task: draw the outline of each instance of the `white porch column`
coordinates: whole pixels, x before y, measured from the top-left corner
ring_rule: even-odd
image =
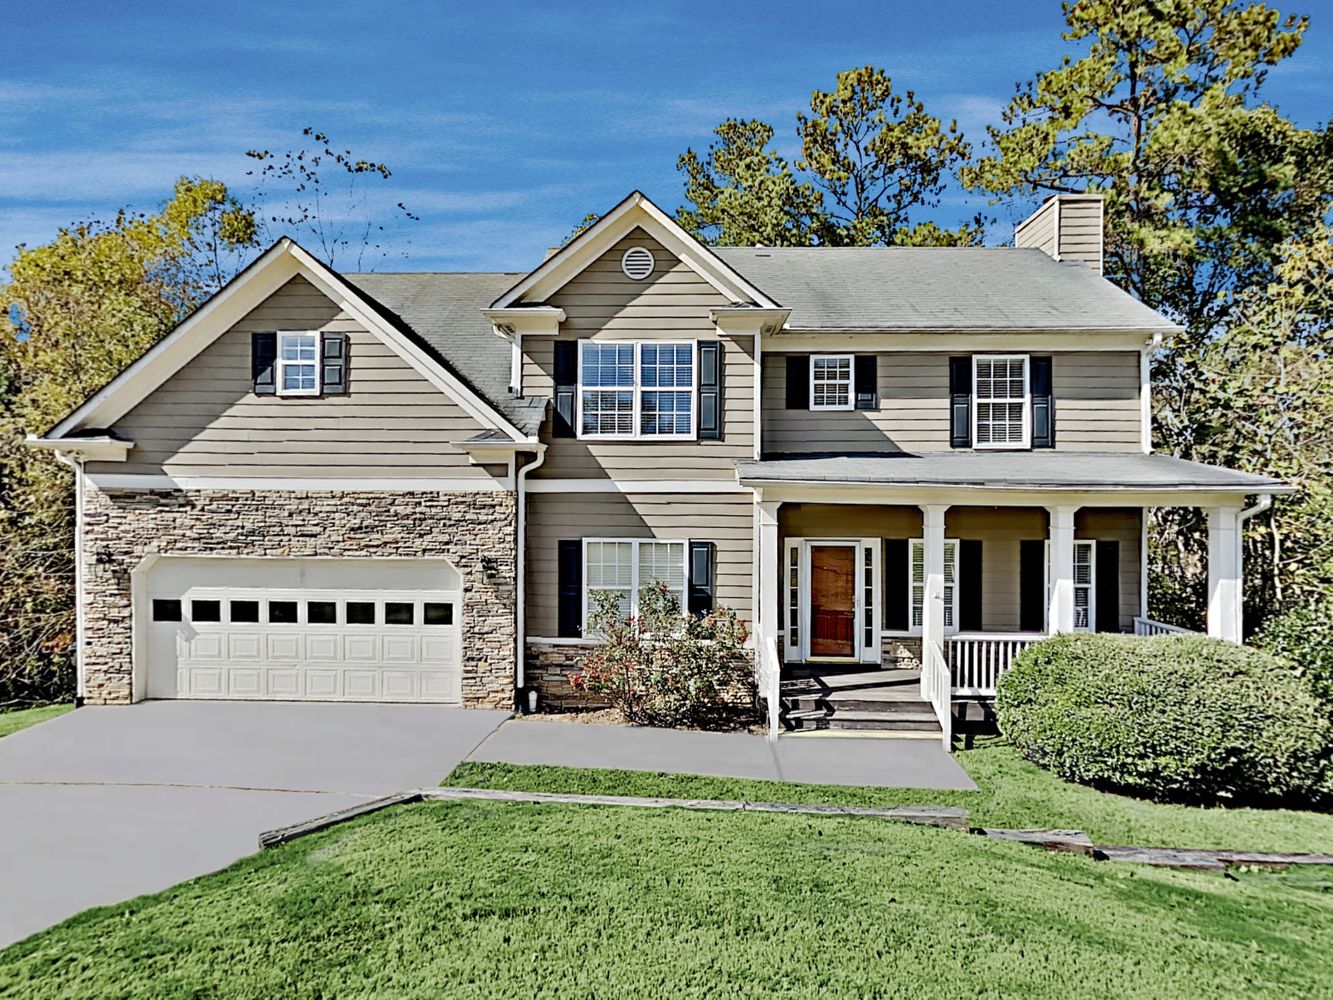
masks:
[[[1049,601],[1047,621],[1049,633],[1073,632],[1074,628],[1074,520],[1078,508],[1074,506],[1052,506],[1047,508],[1049,513]]]
[[[924,595],[922,605],[922,633],[923,643],[931,639],[943,649],[945,624],[944,611],[945,564],[945,515],[950,505],[920,505],[923,515],[923,551]]]
[[[778,636],[779,583],[778,512],[781,502],[761,502],[757,505],[758,515],[758,566],[758,600],[755,617],[757,638],[761,640],[769,638],[776,640]]]
[[[1238,643],[1242,642],[1242,583],[1243,579],[1241,533],[1238,507],[1219,507],[1208,509],[1208,586],[1207,629],[1208,635]]]

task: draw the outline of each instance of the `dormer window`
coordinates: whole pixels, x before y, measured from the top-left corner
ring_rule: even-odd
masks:
[[[284,396],[319,396],[319,333],[311,331],[283,332],[278,334],[277,379],[278,394]]]
[[[810,364],[810,410],[853,410],[853,355],[813,355]]]

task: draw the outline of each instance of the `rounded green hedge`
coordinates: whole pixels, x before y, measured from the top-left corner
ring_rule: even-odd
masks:
[[[1329,743],[1329,723],[1310,690],[1282,661],[1262,651],[1204,637],[1172,635],[1148,638],[1106,634],[1072,634],[1053,637],[1023,650],[1000,680],[995,704],[1000,728],[1026,758],[1068,780],[1106,789],[1165,801],[1236,804],[1307,800],[1320,789],[1324,753]]]

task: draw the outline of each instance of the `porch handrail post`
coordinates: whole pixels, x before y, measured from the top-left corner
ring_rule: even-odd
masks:
[[[923,526],[923,578],[922,631],[923,653],[926,645],[933,642],[942,652],[944,648],[945,612],[944,600],[945,578],[945,517],[949,504],[922,504]]]
[[[770,736],[776,736],[776,726],[771,723],[776,717],[776,707],[780,694],[780,676],[781,668],[776,651],[778,631],[779,585],[778,543],[778,512],[781,502],[761,501],[757,503],[757,542],[758,598],[755,620],[756,644],[756,659],[760,666],[758,679],[764,687],[763,694],[767,702],[770,721]]]
[[[1051,634],[1072,632],[1074,628],[1074,522],[1078,507],[1065,505],[1048,506],[1049,517],[1050,581],[1048,619],[1048,630]]]
[[[1208,635],[1238,643],[1242,642],[1242,552],[1239,507],[1217,507],[1208,509],[1208,582],[1207,631]]]

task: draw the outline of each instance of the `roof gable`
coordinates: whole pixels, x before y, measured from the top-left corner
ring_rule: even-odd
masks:
[[[485,427],[498,430],[517,440],[528,436],[430,351],[408,330],[395,323],[384,308],[285,236],[262,254],[204,304],[51,430],[48,438],[60,438],[79,431],[111,426],[217,339],[294,278],[301,275],[364,328],[374,334]]]
[[[503,308],[525,303],[539,303],[545,301],[635,228],[642,228],[729,300],[772,308],[778,305],[711,249],[698,241],[640,192],[635,191],[590,227],[510,288],[493,302],[493,308]]]

